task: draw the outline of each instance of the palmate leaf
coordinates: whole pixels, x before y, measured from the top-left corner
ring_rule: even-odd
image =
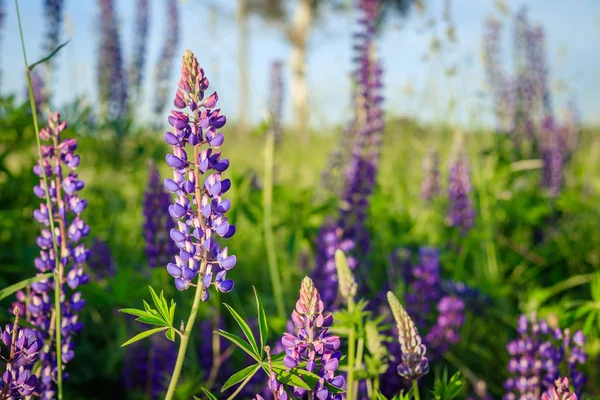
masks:
[[[268,326],[266,314],[262,303],[255,287],[253,287],[256,301],[258,317],[259,328],[260,336],[260,350],[261,358],[264,354],[264,350],[265,344],[268,339]]]
[[[217,333],[242,349],[254,359],[258,362],[262,362],[258,354],[256,354],[250,344],[245,341],[240,337],[236,335],[230,333],[223,330],[218,330]]]
[[[231,307],[228,304],[224,303],[225,307],[227,308],[238,324],[242,330],[254,352],[255,355],[259,358],[261,358],[261,351],[259,351],[257,344],[250,327],[248,325],[240,315]]]
[[[250,376],[250,378],[255,375],[257,371],[261,368],[261,364],[256,364],[247,367],[239,371],[234,374],[226,381],[220,391],[223,392],[229,388],[241,382]]]
[[[165,321],[169,321],[170,317],[169,315],[169,311],[167,303],[165,299],[162,290],[160,296],[161,297],[159,297],[151,286],[149,286],[150,293],[157,310]]]
[[[169,329],[166,327],[159,327],[161,328],[156,328],[146,331],[143,332],[135,336],[121,345],[121,347],[124,347],[131,344],[150,336],[154,334]]]
[[[30,278],[24,280],[9,286],[1,290],[0,291],[0,300],[1,300],[26,287],[32,284],[52,277],[54,273],[50,272],[45,274],[40,275]]]

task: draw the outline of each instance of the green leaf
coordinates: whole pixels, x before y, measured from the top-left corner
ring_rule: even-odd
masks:
[[[239,383],[245,379],[249,376],[254,376],[259,369],[261,368],[261,364],[256,364],[245,368],[237,372],[230,377],[225,383],[221,389],[221,392],[223,392],[229,388]]]
[[[230,333],[223,330],[218,330],[217,333],[239,347],[247,353],[254,359],[258,362],[262,362],[260,358],[253,350],[249,343],[248,343],[238,336]]]
[[[175,332],[174,328],[169,328],[165,333],[166,338],[174,342],[175,340]]]
[[[0,291],[0,300],[1,300],[26,287],[32,284],[52,277],[54,273],[50,272],[45,274],[36,276],[19,282],[9,286],[1,290]]]
[[[150,292],[154,303],[161,316],[162,316],[165,321],[169,321],[169,314],[167,305],[162,292],[160,298],[157,295],[153,288],[149,286]]]
[[[284,367],[280,367],[273,364],[272,368],[279,382],[285,385],[290,385],[300,387],[311,391],[314,387],[309,386],[303,379],[299,377],[299,371],[305,372],[303,370],[299,370],[296,368],[290,369],[289,371]],[[267,374],[269,373],[267,365],[266,364],[263,368]]]
[[[206,389],[205,388],[201,388],[204,393],[208,399],[213,400],[218,400],[213,394]],[[195,396],[194,397],[195,400],[201,400]]]
[[[69,43],[70,40],[67,40],[67,41],[58,46],[55,50],[46,57],[30,65],[26,68],[30,71],[31,71],[38,65],[44,62],[49,60],[60,50]]]
[[[248,341],[255,353],[258,358],[261,358],[261,353],[258,349],[257,344],[250,327],[248,325],[240,315],[231,307],[228,304],[224,303],[225,306],[230,312],[242,330],[248,340]]]
[[[263,355],[264,351],[265,344],[268,339],[268,324],[266,315],[265,310],[255,287],[253,287],[256,300],[260,337],[260,344],[261,356]]]
[[[144,316],[136,319],[136,321],[147,324],[154,325],[170,327],[170,325],[165,321],[158,317],[154,316]]]
[[[171,305],[169,309],[169,321],[171,326],[173,326],[173,323],[175,314],[176,304],[173,299],[172,301],[171,299]]]
[[[143,339],[150,336],[154,334],[165,330],[169,328],[165,327],[159,327],[161,328],[156,328],[146,331],[143,332],[135,336],[121,345],[121,347],[124,347],[128,345]]]
[[[149,313],[149,312],[141,310],[130,308],[126,308],[124,309],[120,309],[119,312],[136,316],[140,317],[151,316],[153,315]]]

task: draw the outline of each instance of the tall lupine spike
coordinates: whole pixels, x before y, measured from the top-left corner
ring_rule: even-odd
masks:
[[[133,54],[133,60],[130,66],[130,81],[133,90],[139,97],[143,81],[146,64],[146,57],[148,37],[149,13],[149,0],[137,0],[135,8],[136,11],[134,49]]]
[[[429,366],[427,358],[425,357],[426,349],[422,342],[417,329],[412,320],[393,293],[391,291],[387,293],[388,301],[398,328],[398,339],[401,346],[402,360],[398,367],[398,374],[410,380],[417,380],[429,372]]]
[[[36,110],[38,110],[38,115],[40,115],[42,111],[43,106],[47,104],[47,100],[45,96],[44,85],[44,81],[41,76],[38,70],[34,70],[30,72],[31,82]],[[24,93],[26,98],[29,98],[29,88],[27,83],[24,88]]]
[[[531,321],[524,315],[520,315],[517,325],[518,338],[510,342],[507,346],[508,353],[511,357],[508,366],[511,377],[504,382],[505,393],[503,400],[515,400],[521,398],[534,398],[544,392],[551,398],[554,382],[561,377],[561,370],[569,372],[565,376],[571,378],[576,396],[580,394],[586,379],[582,372],[577,370],[577,365],[584,365],[587,360],[587,356],[583,348],[585,343],[585,337],[580,330],[572,335],[569,329],[562,330],[557,327],[553,328],[543,319],[538,319],[534,316]]]
[[[339,283],[339,291],[341,296],[345,302],[351,301],[356,295],[357,290],[357,286],[352,273],[349,267],[348,261],[345,255],[342,250],[339,249],[335,251],[335,261]]]
[[[550,393],[543,393],[541,400],[578,400],[578,396],[570,390],[569,385],[569,379],[566,377],[562,378],[558,378],[555,382],[554,386]]]
[[[292,320],[296,329],[296,333],[285,332],[281,342],[285,348],[286,355],[283,361],[286,368],[296,368],[300,362],[306,362],[306,369],[311,372],[316,371],[320,378],[313,395],[314,399],[334,399],[334,395],[326,388],[325,381],[339,388],[344,387],[344,378],[340,375],[335,375],[341,357],[339,336],[329,336],[328,329],[334,320],[331,314],[324,314],[324,306],[318,291],[309,277],[305,277],[302,282],[299,299],[292,314]],[[306,394],[306,390],[299,387],[292,387],[292,394],[297,397],[301,397]]]
[[[174,103],[178,109],[190,108],[191,114],[181,111],[172,111],[169,122],[173,128],[173,132],[165,132],[165,140],[173,147],[173,154],[167,154],[166,160],[173,170],[173,179],[166,179],[164,184],[167,190],[177,195],[177,199],[169,208],[169,213],[177,222],[179,228],[170,230],[170,236],[180,250],[173,263],[168,263],[167,270],[175,279],[175,285],[180,290],[186,290],[198,274],[200,284],[204,286],[202,300],[206,301],[209,295],[206,289],[213,283],[220,292],[229,292],[233,287],[233,281],[226,278],[227,271],[235,266],[236,256],[228,254],[227,247],[221,248],[215,237],[226,239],[235,234],[235,226],[229,223],[225,214],[230,208],[230,201],[222,196],[229,190],[231,183],[229,179],[223,179],[221,173],[229,168],[229,160],[221,157],[221,151],[217,149],[223,144],[224,136],[218,130],[226,124],[226,117],[219,114],[220,110],[215,108],[218,98],[216,91],[208,97],[203,96],[210,85],[195,57],[190,50],[186,50],[183,57],[182,73]],[[192,162],[188,161],[186,149],[188,145],[193,149]]]
[[[471,198],[471,192],[472,190],[470,172],[467,157],[463,155],[457,157],[451,166],[449,177],[449,182],[448,187],[450,206],[448,213],[448,218],[450,226],[458,228],[464,236],[473,225],[475,212],[473,206],[473,202]]]
[[[101,35],[100,48],[97,69],[97,77],[99,88],[100,100],[102,107],[102,118],[108,118],[112,120],[120,120],[126,117],[128,113],[128,88],[127,75],[125,70],[118,27],[118,20],[114,4],[114,0],[98,0],[100,8],[100,27]]]
[[[87,206],[87,201],[79,197],[78,192],[83,189],[84,183],[78,176],[76,170],[80,162],[80,157],[74,153],[78,145],[76,139],[61,139],[61,133],[68,127],[57,112],[49,115],[48,126],[40,131],[40,140],[51,143],[41,146],[42,158],[33,169],[34,173],[40,177],[46,174],[48,186],[40,179],[40,185],[34,187],[34,195],[44,199],[48,190],[52,206],[49,210],[45,202],[41,203],[39,209],[35,210],[33,216],[42,225],[41,234],[37,239],[37,244],[41,248],[40,255],[34,262],[39,274],[55,271],[59,277],[62,294],[61,314],[62,356],[63,365],[69,362],[74,356],[74,335],[82,329],[82,323],[78,322],[78,314],[85,304],[80,292],[75,291],[79,286],[88,282],[89,276],[82,270],[90,253],[80,241],[90,234],[90,229],[80,216]],[[55,287],[51,278],[31,285],[28,297],[18,292],[17,299],[23,302],[27,308],[26,318],[29,323],[35,326],[42,339],[46,344],[40,352],[41,370],[39,390],[41,398],[52,398],[54,394],[54,381],[58,373],[53,319],[55,314],[54,305],[49,294]],[[60,254],[57,263],[50,229],[50,219],[52,219]]]
[[[60,42],[60,38],[61,34],[63,17],[63,6],[64,0],[44,0],[44,14],[46,26],[46,40],[44,44],[44,51],[49,54],[57,48]],[[52,68],[56,59],[55,57],[46,61],[46,64],[48,73],[46,76],[46,80],[48,85],[53,81],[52,76]],[[48,88],[44,88],[44,93],[45,97],[49,97],[52,91]]]
[[[430,201],[440,194],[439,169],[439,154],[435,151],[431,151],[423,161],[423,178],[421,186],[421,198],[426,201]]]
[[[551,197],[557,197],[561,191],[563,183],[563,176],[562,172],[564,163],[563,157],[565,152],[563,149],[560,133],[560,129],[555,122],[552,116],[548,116],[542,121],[541,128],[540,151],[543,164],[542,169],[542,187],[547,190]]]
[[[90,245],[90,255],[87,261],[87,264],[93,273],[94,278],[99,279],[104,279],[112,277],[116,274],[116,266],[107,243],[100,239],[94,238]]]
[[[158,60],[156,66],[156,81],[157,85],[154,106],[154,112],[159,115],[166,105],[169,85],[169,76],[172,66],[176,50],[179,43],[179,16],[177,0],[167,0],[166,3],[167,8],[168,24],[164,43]]]
[[[450,346],[459,342],[460,338],[460,329],[464,322],[464,302],[459,298],[452,296],[445,296],[440,299],[437,305],[438,314],[436,322],[427,333],[424,339],[430,350],[430,354],[434,354],[436,357],[440,357],[448,350]]]
[[[269,97],[268,108],[270,124],[270,128],[273,130],[276,143],[280,142],[283,134],[282,129],[282,112],[284,91],[283,84],[283,63],[278,60],[271,64],[270,78]]]
[[[431,247],[421,247],[419,250],[419,258],[418,263],[411,268],[411,275],[406,296],[407,307],[409,312],[413,315],[416,323],[421,329],[425,329],[436,304],[438,303],[442,296],[440,285],[440,274],[439,253],[438,249]]]
[[[171,201],[171,197],[164,187],[157,166],[153,161],[148,161],[148,183],[144,194],[143,211],[144,217],[143,234],[146,244],[145,248],[148,264],[151,268],[168,263],[179,251],[169,236],[171,229],[175,228],[174,217],[169,217],[169,210]]]

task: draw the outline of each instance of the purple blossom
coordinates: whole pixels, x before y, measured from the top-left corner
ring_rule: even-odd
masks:
[[[429,326],[428,322],[431,318],[436,304],[442,297],[440,285],[440,277],[439,254],[437,249],[430,247],[421,247],[419,250],[419,261],[412,269],[412,276],[408,288],[406,296],[407,312],[412,315],[417,326],[424,330]]]
[[[561,142],[560,129],[556,124],[554,120],[551,116],[547,116],[542,122],[541,129],[541,136],[540,151],[543,164],[542,171],[542,187],[547,190],[551,197],[557,197],[560,193],[563,183],[563,168],[564,162],[563,158],[564,150]]]
[[[472,189],[470,173],[467,156],[461,156],[456,159],[451,166],[449,177],[449,183],[448,187],[450,206],[449,204],[448,218],[450,226],[458,228],[464,236],[473,225],[474,215],[475,215],[471,193]]]
[[[576,394],[580,394],[586,377],[576,369],[578,365],[586,364],[587,356],[583,349],[585,338],[581,330],[572,335],[568,329],[562,331],[558,328],[551,328],[544,319],[528,321],[527,316],[521,315],[517,325],[519,337],[508,344],[507,349],[511,358],[508,365],[508,369],[511,376],[503,385],[506,391],[503,400],[512,400],[520,398],[538,398],[543,394],[551,396],[554,383],[560,376],[560,371],[568,371],[567,376],[571,378]]]
[[[457,344],[460,339],[460,329],[464,322],[464,304],[462,300],[456,297],[450,296],[445,296],[437,303],[438,316],[435,324],[431,328],[424,339],[432,353],[439,357],[449,349],[450,345]]]
[[[98,0],[100,8],[100,29],[101,33],[100,48],[98,54],[97,77],[99,87],[100,101],[104,108],[103,112],[103,116],[113,120],[120,120],[126,117],[128,113],[128,83],[123,59],[119,32],[118,30],[119,22],[114,4],[114,0]]]
[[[541,400],[578,400],[578,396],[574,393],[572,393],[569,387],[569,379],[565,377],[563,378],[558,378],[555,382],[554,386],[550,393],[543,393]]]
[[[148,0],[137,0],[135,8],[136,19],[135,24],[133,60],[130,67],[130,81],[134,92],[139,96],[143,81],[146,64],[146,56],[148,39],[149,11],[149,4]]]
[[[203,302],[208,299],[208,287],[213,283],[220,292],[229,292],[233,287],[233,281],[225,278],[228,271],[236,265],[236,256],[228,254],[228,247],[221,248],[217,238],[227,239],[235,234],[235,226],[229,222],[225,215],[231,206],[230,201],[222,196],[229,190],[232,182],[228,179],[223,179],[221,174],[229,168],[229,160],[221,157],[220,147],[224,141],[224,135],[218,130],[226,124],[226,118],[215,107],[219,98],[216,92],[207,97],[203,96],[209,85],[209,82],[193,54],[188,49],[183,56],[182,73],[174,103],[178,109],[189,109],[192,114],[182,111],[173,110],[168,120],[174,132],[165,132],[165,141],[173,147],[173,153],[166,156],[167,163],[173,170],[173,179],[166,179],[164,183],[167,190],[177,195],[176,202],[169,207],[169,213],[178,224],[177,229],[170,230],[170,236],[180,251],[173,263],[168,263],[167,270],[175,279],[175,285],[180,290],[186,290],[199,274],[198,284],[205,286],[202,295]],[[192,164],[188,159],[186,148],[188,144],[193,150]]]
[[[159,265],[164,265],[178,253],[178,249],[170,238],[168,233],[176,226],[169,214],[169,210],[171,198],[168,192],[166,192],[157,167],[154,162],[148,162],[148,181],[146,190],[144,194],[143,211],[144,216],[143,233],[146,245],[145,250],[149,266],[153,268]]]
[[[157,87],[155,93],[154,112],[159,115],[166,106],[169,87],[169,77],[172,67],[175,54],[179,41],[179,16],[177,0],[167,0],[166,3],[167,8],[166,12],[168,24],[166,33],[164,36],[165,40],[158,60],[156,66],[156,77]]]
[[[41,147],[43,157],[33,169],[35,174],[42,178],[44,170],[48,181],[48,188],[41,178],[39,186],[34,186],[34,193],[43,200],[49,191],[52,208],[48,209],[45,201],[40,204],[40,208],[34,211],[34,218],[43,225],[37,244],[41,248],[40,255],[34,262],[39,274],[53,272],[58,267],[63,301],[61,305],[62,362],[67,363],[74,357],[74,335],[82,329],[82,324],[78,320],[78,313],[85,304],[80,292],[74,291],[81,285],[86,284],[89,278],[84,272],[83,267],[89,255],[81,240],[89,235],[90,228],[80,217],[88,202],[77,194],[84,186],[84,182],[78,178],[76,171],[81,159],[75,153],[78,142],[74,139],[61,139],[61,134],[66,128],[66,122],[61,121],[58,112],[49,115],[48,126],[40,131],[40,139],[51,142]],[[43,341],[50,344],[40,352],[41,368],[39,388],[40,396],[45,399],[54,397],[53,383],[58,373],[63,373],[57,371],[55,346],[51,328],[54,305],[49,294],[54,288],[53,278],[31,284],[31,295],[17,294],[17,299],[28,305],[27,321],[36,327]],[[60,252],[60,256],[57,263],[50,229],[50,217],[54,221],[56,241]]]
[[[306,370],[317,373],[320,379],[313,395],[313,399],[338,399],[339,397],[330,393],[325,384],[325,381],[339,388],[344,387],[344,379],[342,375],[335,375],[341,357],[339,336],[330,336],[328,329],[334,320],[331,314],[324,314],[324,305],[316,288],[310,278],[305,277],[301,286],[299,299],[292,314],[292,319],[295,329],[294,333],[285,332],[281,340],[286,352],[283,362],[287,368],[296,368],[300,362],[306,362]],[[302,397],[306,393],[305,389],[298,387],[292,387],[293,396]]]
[[[90,245],[90,254],[87,263],[95,278],[98,279],[105,279],[109,277],[113,277],[116,273],[116,266],[111,254],[110,248],[108,246],[105,242],[97,238],[93,238]]]

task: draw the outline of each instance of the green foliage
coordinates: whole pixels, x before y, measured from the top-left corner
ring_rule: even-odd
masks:
[[[434,385],[434,389],[432,392],[435,400],[451,400],[458,397],[461,393],[463,389],[464,383],[463,379],[461,375],[460,371],[456,372],[448,381],[448,372],[446,368],[443,371],[442,376],[436,376]]]
[[[10,286],[0,290],[0,300],[1,300],[30,285],[34,283],[42,281],[52,277],[54,273],[48,273],[37,276],[21,281]]]

